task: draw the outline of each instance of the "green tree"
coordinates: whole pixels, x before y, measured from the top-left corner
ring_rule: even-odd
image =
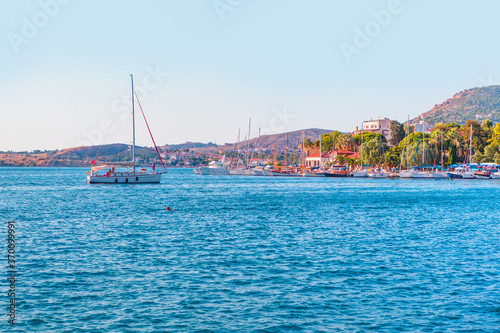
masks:
[[[377,140],[374,139],[362,144],[363,154],[363,164],[380,164],[384,163],[384,155],[387,150],[387,146],[385,142],[382,142],[382,140]]]
[[[447,164],[450,165],[455,164],[457,161],[457,147],[454,145],[450,145],[448,152],[448,160]]]
[[[391,145],[396,146],[405,138],[406,134],[405,128],[404,124],[402,124],[396,121],[391,121],[390,126],[391,136],[391,140],[390,138],[389,142]]]
[[[333,139],[331,134],[327,133],[326,133],[321,136],[322,146],[322,150],[327,152],[331,150],[332,150],[333,144]]]

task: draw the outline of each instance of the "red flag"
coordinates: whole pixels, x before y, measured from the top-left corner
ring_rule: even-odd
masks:
[[[94,160],[90,163],[93,165],[95,165],[96,161],[97,160]]]

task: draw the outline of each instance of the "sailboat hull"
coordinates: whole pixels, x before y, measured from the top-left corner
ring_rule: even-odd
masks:
[[[432,175],[434,179],[448,179],[448,173],[444,172],[433,172]]]
[[[161,173],[148,174],[132,173],[128,173],[126,174],[122,174],[106,176],[104,174],[103,176],[89,175],[87,177],[87,182],[97,184],[97,183],[106,184],[117,184],[115,183],[124,184],[151,183],[160,183],[161,179]]]
[[[413,173],[412,178],[421,179],[432,179],[434,178],[432,173],[431,172],[427,172],[423,171],[424,172],[417,172]]]

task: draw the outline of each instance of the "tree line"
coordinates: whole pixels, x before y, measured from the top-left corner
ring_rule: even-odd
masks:
[[[352,161],[340,156],[336,163],[352,165],[358,164],[371,165],[386,165],[392,167],[405,167],[428,165],[440,165],[442,159],[445,168],[450,165],[464,162],[468,156],[469,138],[472,130],[472,148],[471,161],[475,163],[495,163],[500,164],[500,123],[494,125],[488,118],[480,123],[475,120],[467,120],[463,126],[456,123],[438,123],[429,133],[415,132],[415,126],[406,127],[407,124],[392,121],[390,127],[392,136],[388,143],[384,135],[370,132],[363,132],[353,135],[349,133],[343,133],[336,131],[321,136],[321,149],[323,153],[333,150],[341,150],[358,151],[362,156],[362,160]],[[309,139],[304,139],[305,148],[319,147],[319,139],[313,142]]]

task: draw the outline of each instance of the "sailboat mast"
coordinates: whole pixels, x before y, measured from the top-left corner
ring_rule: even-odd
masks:
[[[407,143],[406,155],[407,165],[406,169],[409,169],[409,139],[410,129],[409,116],[408,114],[407,129],[407,139],[406,143]]]
[[[135,119],[134,100],[134,91],[133,76],[134,75],[130,74],[131,79],[132,99],[132,112],[133,138],[132,157],[132,161],[134,165],[133,168],[135,173]]]
[[[363,128],[363,124],[362,122],[361,131],[361,152],[360,157],[361,161],[360,164],[360,168],[363,169],[363,132],[364,134]]]
[[[423,120],[421,124],[422,140],[422,168],[424,168],[424,167],[425,161],[424,163],[425,157],[425,139],[424,126],[424,122]]]
[[[261,148],[262,147],[258,146],[258,164],[260,167],[261,163],[261,155],[262,153]],[[259,133],[258,137],[259,141],[259,145],[260,145],[261,129],[259,126],[259,130],[258,134]]]
[[[470,130],[469,147],[469,167],[472,162],[471,158],[472,154],[472,123],[470,126]]]
[[[273,158],[273,170],[276,166],[276,143],[274,143],[274,147]]]
[[[441,145],[441,170],[445,169],[444,168],[443,153],[443,143],[442,134],[442,130],[440,131]]]
[[[304,159],[304,146],[305,148],[304,142],[305,138],[304,140],[304,131],[302,131],[302,136],[301,134],[302,138],[301,157],[301,163],[303,167],[305,166]]]
[[[285,166],[288,166],[288,133],[286,133],[286,159]]]
[[[322,148],[321,139],[321,135],[319,135],[319,166],[321,166],[322,158]]]
[[[250,160],[249,162],[250,156],[250,140],[251,122],[251,118],[249,118],[249,126],[248,133],[247,150],[247,168],[251,167],[250,166]]]

